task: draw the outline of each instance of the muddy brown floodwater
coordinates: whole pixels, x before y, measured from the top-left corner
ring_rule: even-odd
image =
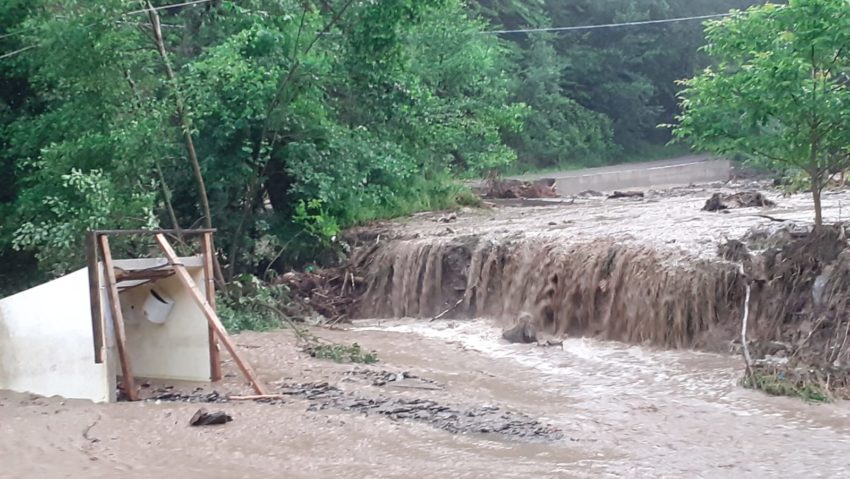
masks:
[[[489,320],[431,322],[394,320],[356,322],[349,331],[315,330],[323,338],[343,342],[354,341],[377,352],[381,362],[370,366],[347,365],[312,359],[298,352],[290,332],[244,333],[234,338],[273,389],[284,393],[305,382],[362,402],[430,405],[465,415],[471,411],[499,410],[492,418],[523,424],[533,420],[556,434],[535,438],[488,432],[446,430],[426,417],[384,414],[375,409],[345,410],[351,402],[330,400],[325,392],[311,398],[296,394],[273,404],[236,402],[205,404],[159,401],[102,405],[8,393],[0,393],[0,478],[182,477],[226,478],[439,477],[479,478],[576,477],[846,477],[850,471],[850,404],[811,405],[793,399],[768,397],[736,386],[740,365],[736,357],[683,351],[658,351],[618,343],[581,339],[567,339],[562,349],[508,344],[500,340],[500,330]],[[187,426],[191,416],[200,407],[228,412],[234,420],[226,425],[195,428]],[[228,378],[215,389],[222,394],[248,393],[231,363],[224,364]],[[203,395],[213,390],[204,384]]]

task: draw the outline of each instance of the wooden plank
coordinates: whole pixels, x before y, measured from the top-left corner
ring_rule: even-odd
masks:
[[[212,243],[212,233],[204,233],[202,240],[202,249],[204,278],[206,282],[206,299],[213,311],[217,311],[216,304],[214,272],[213,262],[214,258],[214,251]],[[208,329],[210,361],[211,381],[215,382],[222,379],[220,351],[214,328],[210,325]]]
[[[101,301],[100,286],[98,264],[98,253],[97,236],[92,232],[88,232],[86,239],[86,251],[89,286],[93,344],[94,352],[94,359],[96,364],[103,364],[103,351],[104,337],[103,318],[101,308]]]
[[[93,232],[100,236],[104,234],[111,235],[149,235],[164,234],[190,236],[216,232],[216,229],[203,228],[201,229],[154,229],[150,230],[138,229],[114,230],[96,230]]]
[[[135,386],[135,382],[129,357],[126,348],[126,338],[123,315],[121,311],[120,299],[115,276],[115,271],[114,267],[108,239],[106,235],[100,235],[99,240],[102,254],[108,293],[110,298],[110,304],[115,335],[120,362],[125,392],[130,401],[136,401],[139,399],[138,392]]]
[[[195,302],[201,309],[211,327],[213,327],[218,338],[223,344],[246,378],[251,384],[255,392],[260,395],[268,395],[264,386],[257,380],[256,375],[250,365],[242,357],[212,308],[193,280],[185,267],[179,261],[175,252],[163,234],[157,234],[155,238],[160,248],[174,268],[178,279],[186,286]]]
[[[166,278],[171,276],[175,273],[171,267],[165,269],[137,270],[126,270],[120,267],[115,269],[117,270],[115,274],[117,282],[138,280],[157,280]]]

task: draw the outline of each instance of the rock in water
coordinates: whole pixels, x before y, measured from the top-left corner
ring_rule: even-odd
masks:
[[[219,425],[224,424],[233,420],[231,416],[223,412],[217,412],[211,413],[202,407],[194,414],[190,420],[190,425],[193,426]]]
[[[504,339],[512,343],[533,343],[537,342],[537,329],[533,324],[529,316],[521,319],[515,326],[504,330],[502,335]]]

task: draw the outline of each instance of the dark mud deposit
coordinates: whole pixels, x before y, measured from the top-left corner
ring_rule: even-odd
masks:
[[[326,383],[285,385],[281,393],[306,398],[310,403],[307,411],[317,411],[332,409],[384,416],[394,420],[411,420],[425,423],[453,434],[496,434],[512,439],[551,441],[563,439],[565,435],[558,428],[545,425],[527,416],[503,410],[497,406],[454,407],[432,400],[417,398],[364,397],[344,392],[337,388]]]
[[[432,399],[395,397],[390,396],[347,392],[327,382],[283,383],[276,392],[283,396],[302,399],[307,402],[306,411],[316,411],[333,410],[383,416],[397,421],[407,420],[420,422],[454,434],[496,434],[508,439],[531,441],[552,441],[564,439],[565,435],[558,428],[544,424],[524,414],[504,410],[497,406],[467,406],[449,405]],[[398,388],[438,390],[443,388],[431,380],[420,378],[408,371],[397,373],[368,369],[356,368],[345,372],[341,382],[353,382],[353,377],[359,382],[378,388],[389,384]],[[146,401],[156,401],[198,403],[229,403],[230,399],[216,391],[205,392],[200,388],[191,392],[185,392],[170,386],[154,389],[144,396]],[[283,399],[271,398],[254,401],[272,406],[286,403]]]

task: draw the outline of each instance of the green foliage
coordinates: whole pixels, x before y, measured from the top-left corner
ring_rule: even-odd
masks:
[[[296,207],[293,221],[301,225],[306,233],[318,240],[325,246],[330,246],[335,240],[340,231],[340,228],[335,219],[324,209],[320,200],[311,200],[305,204],[302,199]]]
[[[221,296],[217,299],[218,314],[223,324],[229,332],[237,332],[245,330],[262,331],[274,329],[281,326],[280,309],[288,300],[288,292],[285,287],[278,285],[270,285],[261,281],[255,276],[246,274],[238,277],[229,286],[227,295]]]
[[[788,5],[766,5],[749,9],[724,20],[711,22],[707,26],[708,43],[704,50],[717,61],[717,66],[708,68],[702,74],[683,82],[682,112],[673,133],[679,138],[686,138],[698,148],[725,154],[740,153],[770,166],[795,169],[808,175],[815,203],[816,223],[821,224],[820,193],[830,176],[850,166],[850,118],[846,113],[850,107],[850,88],[845,77],[850,69],[850,54],[845,50],[850,37],[850,10],[846,3],[829,0],[791,0]]]
[[[306,351],[314,358],[331,360],[338,363],[353,363],[372,364],[378,361],[377,354],[373,351],[363,351],[356,342],[351,345],[335,344],[320,344],[308,347]]]
[[[182,123],[194,141],[227,279],[315,260],[331,245],[333,259],[339,254],[332,239],[344,227],[373,219],[476,202],[457,180],[520,162],[532,168],[600,164],[640,149],[633,143],[667,141],[653,126],[671,114],[672,80],[689,74],[702,60],[693,52],[702,37],[698,24],[539,36],[480,34],[497,26],[592,24],[717,12],[716,2],[699,0],[680,7],[661,0],[552,2],[429,0],[350,1],[346,0],[225,0],[160,10],[166,57],[177,78],[169,80],[146,14],[127,14],[145,4],[123,0],[11,0],[0,4],[0,54],[35,47],[0,60],[0,262],[31,268],[37,261],[41,274],[60,274],[82,265],[83,231],[93,227],[197,226],[204,223],[196,177],[186,153]],[[118,244],[115,255],[135,253],[133,244]],[[723,0],[724,8],[747,1]]]
[[[551,34],[507,34],[502,37],[514,44],[516,55],[513,60],[519,80],[516,89],[517,98],[531,105],[533,111],[520,138],[509,138],[510,144],[516,148],[522,162],[538,167],[549,167],[564,164],[593,165],[627,158],[641,152],[646,146],[664,144],[669,138],[669,132],[655,128],[659,122],[670,122],[678,111],[674,81],[692,74],[707,64],[707,59],[696,51],[703,41],[702,27],[697,20],[653,25],[559,32]],[[481,10],[498,25],[507,29],[596,25],[714,14],[763,2],[758,0],[696,0],[672,2],[667,0],[576,0],[567,2],[511,0],[478,0]]]
[[[782,372],[769,372],[755,370],[752,375],[744,378],[743,383],[744,387],[762,391],[773,396],[781,396],[798,397],[806,401],[813,402],[829,402],[829,397],[828,392],[819,384],[789,378]]]
[[[529,47],[523,53],[523,67],[515,94],[517,99],[531,108],[521,131],[514,134],[506,134],[507,141],[519,151],[521,166],[538,168],[561,167],[577,163],[588,167],[605,163],[618,149],[613,142],[613,128],[611,122],[605,115],[588,110],[566,95],[560,85],[567,65],[558,55],[549,38],[536,35],[531,38]]]

